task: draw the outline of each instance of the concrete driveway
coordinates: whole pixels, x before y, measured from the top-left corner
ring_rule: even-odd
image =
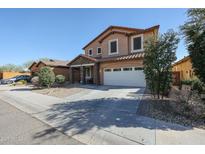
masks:
[[[63,99],[30,92],[27,90],[13,90],[0,93],[0,99],[3,99],[11,104],[35,117],[81,142],[87,144],[205,144],[205,131],[199,129],[188,127],[184,127],[179,125],[168,123],[150,118],[136,115],[136,111],[144,91],[144,88],[115,87],[98,86],[81,86],[84,90],[77,94],[71,95]]]
[[[13,89],[9,91],[6,91],[0,94],[0,98],[4,99],[11,104],[28,113],[36,117],[54,127],[62,131],[76,139],[84,143],[89,144],[144,144],[135,140],[137,139],[132,140],[131,132],[123,132],[126,131],[122,128],[131,128],[135,121],[133,118],[136,118],[136,111],[141,97],[143,96],[144,88],[117,87],[109,86],[86,86],[88,85],[79,87],[84,89],[80,93],[72,95],[64,99],[43,95],[31,92],[27,88],[21,89]],[[151,144],[152,142],[148,143]]]

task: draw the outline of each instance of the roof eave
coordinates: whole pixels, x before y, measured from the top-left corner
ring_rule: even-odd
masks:
[[[79,58],[79,57],[83,57],[88,59],[94,62],[98,62],[96,61],[98,60],[91,57],[87,56],[83,54],[80,54],[72,60],[66,65],[69,66],[70,66],[72,62],[73,62]]]
[[[38,63],[34,62],[28,67],[29,71],[33,66],[33,65]]]
[[[145,29],[130,28],[128,27],[114,26],[110,26],[107,28],[101,33],[87,44],[81,49],[85,50],[86,46],[87,47],[101,36],[110,29],[117,28],[125,29],[129,30],[127,29],[139,31],[138,33],[140,34],[144,32],[153,30],[154,29],[159,29],[160,25],[155,25],[157,26],[153,26],[149,28]]]

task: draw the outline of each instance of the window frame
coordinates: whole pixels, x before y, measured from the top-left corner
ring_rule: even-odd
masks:
[[[97,47],[97,55],[101,55],[102,53],[102,48],[101,47]],[[98,53],[98,49],[100,48],[101,49],[101,53]]]
[[[85,76],[86,78],[90,78],[91,76],[91,68],[89,67],[87,67],[85,72]],[[88,72],[89,69],[89,74]]]
[[[133,71],[133,68],[131,67],[123,67],[123,69],[122,67],[123,71]]]
[[[122,70],[122,68],[113,68],[113,72],[121,72]]]
[[[92,48],[88,49],[88,55],[91,56],[93,55],[93,48]],[[90,50],[92,51],[92,54],[90,54]]]
[[[140,52],[144,50],[143,43],[144,38],[142,37],[144,37],[143,34],[139,34],[139,35],[132,36],[131,39],[131,53],[133,53]],[[134,50],[134,39],[138,37],[141,37],[141,49]]]
[[[132,70],[137,71],[143,71],[145,69],[142,67],[134,67],[134,69]]]
[[[108,43],[109,55],[115,55],[119,53],[118,50],[118,39],[111,39],[113,40],[109,40]],[[116,42],[116,47],[117,51],[115,53],[111,53],[111,42]]]
[[[112,69],[110,68],[105,68],[104,71],[105,72],[112,72]],[[108,71],[108,70],[109,70],[110,71]]]

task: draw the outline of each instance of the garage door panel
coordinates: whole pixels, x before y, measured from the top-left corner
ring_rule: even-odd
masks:
[[[123,71],[118,71],[104,72],[104,85],[112,85],[125,86],[129,86],[144,87],[146,86],[145,77],[145,76],[142,70],[140,70],[134,71],[136,70],[129,71],[125,71],[121,70]]]

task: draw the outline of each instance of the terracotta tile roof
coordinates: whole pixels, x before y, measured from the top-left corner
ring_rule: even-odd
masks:
[[[99,58],[101,59],[97,58],[88,56],[89,55],[81,54],[79,55],[67,64],[68,66],[73,64],[71,63],[73,62],[80,57],[82,57],[90,60],[94,62],[100,62],[115,61],[121,61],[126,60],[139,59],[144,58],[144,52],[138,52],[140,53],[136,53],[128,55],[113,57],[103,58]]]
[[[140,52],[138,53],[127,55],[115,57],[104,58],[97,60],[100,62],[111,61],[115,61],[130,60],[135,59],[144,58],[144,52]]]
[[[37,63],[39,64],[41,62],[45,64],[47,66],[49,66],[58,67],[56,66],[61,67],[67,67],[67,65],[69,62],[70,61],[66,61],[58,60],[50,59],[48,60],[42,60]]]

